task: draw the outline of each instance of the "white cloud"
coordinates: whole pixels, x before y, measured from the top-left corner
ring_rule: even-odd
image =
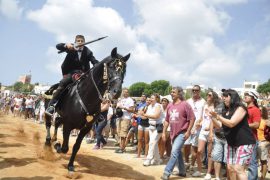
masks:
[[[49,47],[46,53],[47,58],[48,56],[49,61],[46,66],[47,69],[52,72],[59,74],[61,74],[61,65],[64,58],[64,53],[60,54],[60,58],[59,55],[57,55],[55,47]]]
[[[0,14],[1,14],[6,17],[10,19],[14,19],[16,20],[20,19],[23,11],[23,8],[19,7],[19,1],[15,0],[0,0]]]
[[[236,42],[230,45],[227,49],[228,52],[240,61],[246,61],[246,57],[248,57],[256,52],[256,48],[255,45],[250,42],[251,41],[245,40],[241,40],[243,41]]]
[[[240,71],[240,65],[236,63],[234,59],[230,57],[220,48],[216,45],[213,36],[216,35],[223,35],[231,19],[224,11],[218,11],[212,6],[204,4],[202,1],[176,1],[172,0],[166,1],[150,1],[136,0],[135,3],[141,17],[142,23],[136,27],[139,34],[152,40],[156,45],[147,48],[160,53],[157,60],[163,62],[163,64],[155,66],[151,72],[156,78],[161,79],[167,76],[174,85],[180,82],[187,83],[191,83],[196,82],[201,84],[204,83],[216,83],[222,79],[228,79]],[[232,69],[227,75],[221,74],[229,69]],[[165,67],[169,68],[169,71],[164,71]],[[153,9],[158,9],[158,13],[152,10]],[[157,62],[156,58],[153,62]]]
[[[138,24],[131,26],[127,24],[117,11],[111,8],[103,7],[95,7],[92,0],[78,0],[74,1],[58,0],[48,0],[41,9],[28,12],[27,16],[30,20],[34,21],[43,29],[55,35],[57,42],[73,42],[75,34],[85,34],[87,40],[106,35],[110,37],[90,46],[97,58],[100,59],[110,54],[112,48],[118,46],[119,53],[123,54],[131,52],[131,57],[128,63],[128,67],[126,81],[128,85],[140,81],[150,82],[154,80],[161,79],[169,80],[173,85],[195,82],[199,84],[208,83],[211,85],[218,83],[222,80],[227,80],[239,73],[241,65],[233,55],[230,55],[217,45],[214,36],[223,36],[232,18],[225,12],[214,7],[215,3],[205,3],[204,1],[174,0],[147,0],[149,1],[139,0],[133,1],[136,12],[140,19]],[[47,66],[51,68],[57,66]],[[55,61],[56,65],[60,63]],[[51,62],[56,58],[52,58]],[[230,73],[226,73],[229,69]],[[238,3],[243,2],[239,0]]]
[[[91,40],[103,36],[108,35],[109,37],[97,43],[92,44],[91,47],[97,57],[104,57],[110,54],[112,48],[120,45],[119,51],[128,53],[136,40],[136,36],[135,31],[131,29],[128,25],[125,25],[124,21],[116,11],[110,8],[93,7],[93,1],[83,0],[69,1],[69,3],[65,0],[60,0],[56,1],[52,0],[48,0],[42,8],[38,10],[28,12],[27,17],[31,20],[35,21],[41,28],[55,35],[58,42],[73,42],[76,34],[84,34],[87,40]]]
[[[228,5],[239,4],[248,2],[248,0],[205,0],[206,3],[210,3],[218,5],[223,4]]]
[[[270,64],[270,45],[269,45],[263,49],[257,56],[256,59],[256,63],[261,64]]]

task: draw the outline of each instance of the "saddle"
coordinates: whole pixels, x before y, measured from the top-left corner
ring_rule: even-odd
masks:
[[[73,83],[68,84],[62,91],[61,93],[60,91],[60,97],[59,95],[58,101],[56,105],[57,106],[59,107],[61,105],[61,101],[64,96],[65,98],[65,96],[72,87],[76,85],[79,81],[81,79],[85,78],[85,75],[83,75],[80,73],[75,73],[72,75]],[[48,97],[52,97],[54,91],[59,87],[59,83],[57,83],[53,85],[43,94],[47,95],[44,97],[47,99],[52,99]]]

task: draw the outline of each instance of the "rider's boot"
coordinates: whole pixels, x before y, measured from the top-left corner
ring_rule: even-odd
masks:
[[[55,107],[58,101],[59,97],[61,94],[63,88],[62,87],[58,87],[54,93],[52,98],[48,104],[48,107],[45,112],[47,115],[52,116],[55,110]]]

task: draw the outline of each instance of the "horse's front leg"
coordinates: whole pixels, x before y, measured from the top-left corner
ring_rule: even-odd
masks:
[[[45,114],[45,124],[47,132],[45,144],[47,146],[51,146],[51,137],[50,133],[51,123],[51,117]]]
[[[51,140],[52,142],[57,141],[57,134],[59,126],[62,124],[63,120],[61,117],[56,117],[55,120],[55,125],[54,134]]]
[[[69,149],[69,140],[71,129],[69,126],[64,126],[63,129],[63,143],[61,148],[61,152],[63,153],[67,153]]]
[[[86,134],[90,131],[91,128],[93,123],[91,122],[92,123],[88,123],[81,129],[79,134],[73,147],[72,154],[68,164],[68,170],[69,172],[73,172],[74,170],[74,163],[75,157],[79,149],[80,149],[81,143]]]

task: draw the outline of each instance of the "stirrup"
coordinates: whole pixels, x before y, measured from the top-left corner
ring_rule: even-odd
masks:
[[[51,106],[46,109],[45,114],[50,115],[48,116],[53,116],[53,115],[55,111],[55,106],[51,105],[53,106]]]

